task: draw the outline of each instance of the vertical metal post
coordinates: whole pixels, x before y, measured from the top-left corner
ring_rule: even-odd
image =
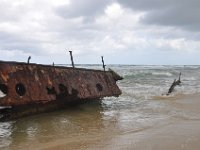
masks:
[[[70,52],[71,61],[73,69],[74,67],[75,69],[73,58],[72,51],[68,51]]]
[[[29,56],[27,61],[28,65],[30,62],[31,56]]]
[[[104,72],[105,70],[105,66],[107,65],[104,64],[104,60],[103,56],[101,56],[103,65]]]

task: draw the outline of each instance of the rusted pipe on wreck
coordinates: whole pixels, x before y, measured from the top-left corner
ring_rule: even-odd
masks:
[[[27,61],[28,65],[30,62],[31,56],[29,56]]]
[[[104,64],[104,60],[103,56],[101,56],[103,65],[104,72],[105,70],[105,66],[107,65]]]
[[[68,51],[70,52],[71,61],[73,69],[74,67],[75,69],[73,58],[72,51]]]

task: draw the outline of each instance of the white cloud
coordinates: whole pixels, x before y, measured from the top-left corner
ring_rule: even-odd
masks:
[[[0,59],[14,60],[26,60],[29,54],[42,59],[35,59],[41,63],[55,60],[56,62],[63,63],[67,61],[58,58],[64,58],[68,50],[73,50],[75,57],[78,57],[80,63],[90,63],[89,57],[92,58],[91,63],[97,63],[94,58],[97,58],[102,55],[109,56],[108,62],[113,63],[135,63],[135,59],[139,63],[149,63],[156,58],[164,58],[155,62],[162,64],[165,59],[164,55],[168,55],[178,53],[185,56],[200,55],[200,42],[199,44],[200,33],[196,27],[195,32],[191,30],[196,22],[191,20],[186,25],[180,23],[185,21],[183,15],[178,18],[175,14],[173,19],[178,19],[175,21],[165,17],[172,14],[165,10],[172,7],[174,12],[176,7],[178,13],[182,6],[186,11],[191,10],[194,5],[190,4],[188,9],[184,4],[179,5],[172,1],[166,1],[160,2],[155,5],[155,0],[151,0],[152,3],[141,0],[142,1],[98,0],[84,0],[80,1],[72,0],[0,0]],[[151,16],[156,13],[157,18]],[[123,59],[117,60],[120,55]],[[127,58],[123,58],[124,54]],[[167,19],[167,22],[162,21]],[[155,57],[151,59],[148,57]]]
[[[119,4],[118,3],[114,3],[108,6],[107,7],[105,10],[106,15],[110,18],[112,19],[116,19],[122,16],[123,14],[123,10]]]

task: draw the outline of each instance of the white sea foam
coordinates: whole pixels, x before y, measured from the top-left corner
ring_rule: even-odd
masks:
[[[90,102],[71,109],[56,112],[51,115],[44,115],[33,117],[29,117],[11,122],[7,124],[3,123],[0,123],[0,149],[11,149],[14,147],[18,149],[22,148],[26,149],[26,145],[29,145],[30,149],[42,149],[44,144],[56,147],[65,146],[67,142],[71,142],[73,147],[77,147],[77,141],[77,138],[84,142],[89,139],[91,142],[85,144],[86,149],[96,149],[100,148],[105,149],[116,149],[117,146],[120,149],[133,149],[133,145],[138,149],[145,149],[158,147],[166,147],[170,145],[172,149],[179,149],[183,146],[192,149],[199,149],[199,144],[200,138],[199,134],[200,128],[199,127],[200,106],[199,95],[195,94],[200,92],[200,68],[198,67],[194,68],[189,66],[130,66],[116,65],[118,66],[113,66],[117,73],[123,75],[124,79],[117,83],[122,91],[122,95],[115,97],[104,98],[99,102],[92,103]],[[178,78],[180,69],[182,73],[181,80],[182,81],[181,86],[176,86],[173,92],[169,95],[161,95],[167,93],[173,81]],[[44,143],[35,145],[40,137],[43,136],[43,132],[38,132],[35,135],[35,131],[44,131],[49,133],[50,137],[47,135]],[[56,140],[60,141],[60,136],[64,140],[59,143],[53,142]],[[95,135],[92,137],[98,137],[91,140],[90,135]],[[24,143],[19,140],[21,136],[24,140]],[[107,137],[113,140],[107,142]],[[98,68],[95,65],[88,67]],[[102,141],[95,145],[96,141]],[[1,91],[0,95],[5,96]],[[52,136],[57,138],[50,139]],[[162,134],[154,134],[156,133],[164,133]],[[80,142],[78,146],[82,146]],[[24,136],[25,134],[29,136]]]
[[[164,66],[166,67],[160,66],[150,66],[146,67],[142,66],[131,66],[128,68],[127,66],[124,70],[123,66],[122,69],[123,70],[117,69],[120,75],[121,70],[122,71],[124,76],[124,80],[120,81],[119,87],[120,86],[121,86],[124,92],[136,99],[147,99],[151,97],[152,96],[158,95],[162,95],[163,93],[167,93],[174,79],[178,79],[179,75],[179,72],[182,72],[181,81],[182,81],[181,86],[176,86],[172,94],[193,94],[200,93],[200,68],[195,66],[195,70],[193,66]]]
[[[172,76],[172,73],[168,72],[153,72],[152,75],[159,76],[170,76],[168,77]]]

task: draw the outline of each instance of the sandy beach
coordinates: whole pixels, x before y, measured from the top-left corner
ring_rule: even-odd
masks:
[[[26,117],[15,120],[0,123],[0,149],[5,150],[26,150],[27,148],[33,150],[119,150],[170,150],[200,150],[200,92],[200,87],[199,68],[191,66],[141,66],[115,66],[115,69],[125,78],[118,84],[123,93],[118,97],[103,98],[102,100],[92,101],[66,109],[53,112]],[[168,96],[162,94],[168,91],[169,87],[180,70],[184,70],[181,86],[177,86],[173,92]]]
[[[123,149],[130,150],[161,150],[159,149],[166,150],[172,149],[175,150],[199,150],[200,146],[200,101],[199,99],[200,95],[179,95],[176,97],[168,97],[170,98],[163,97],[157,98],[151,101],[160,101],[167,106],[177,110],[173,116],[174,117],[167,117],[163,119],[159,119],[153,124],[149,120],[149,124],[145,125],[135,128],[121,128],[120,124],[117,120],[113,119],[107,127],[107,128],[103,130],[101,129],[86,133],[86,131],[84,131],[78,135],[74,136],[66,136],[63,138],[59,138],[52,141],[36,142],[30,143],[27,145],[31,149],[36,149],[51,150],[56,149],[63,150],[68,149],[73,150],[77,149],[88,150],[100,150],[98,149],[105,150],[119,150]],[[26,149],[26,143],[21,145],[21,149]],[[103,128],[100,125],[99,128]]]

